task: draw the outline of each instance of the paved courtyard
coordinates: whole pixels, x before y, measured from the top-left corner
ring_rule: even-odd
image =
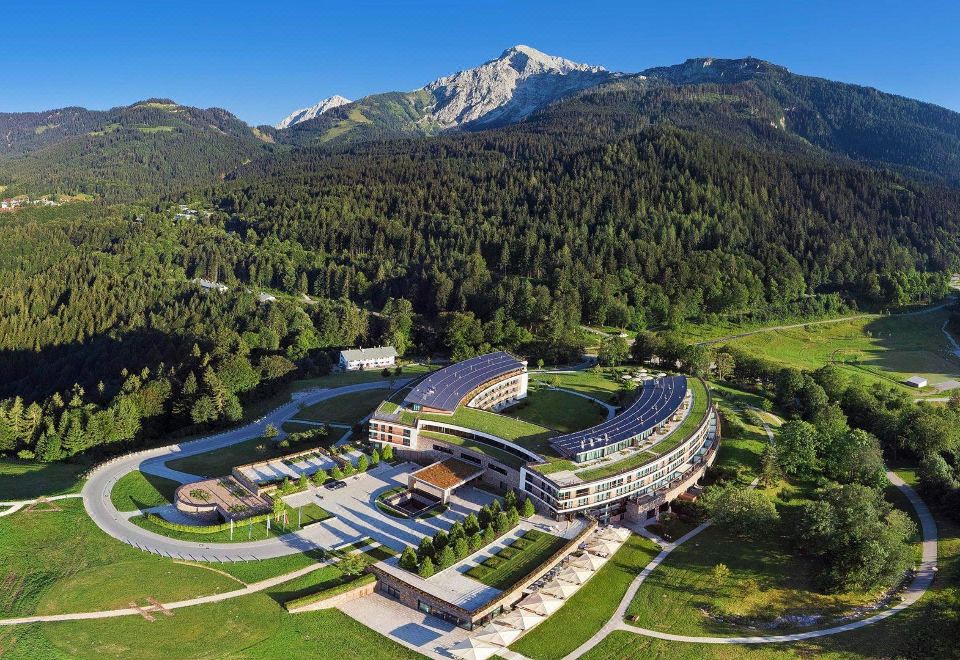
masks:
[[[409,545],[417,545],[423,536],[432,535],[441,529],[448,529],[456,520],[461,520],[471,512],[476,512],[485,504],[493,501],[494,495],[473,487],[463,487],[452,497],[447,511],[434,517],[415,519],[396,518],[382,512],[375,504],[377,496],[389,489],[407,485],[407,476],[420,467],[415,464],[408,463],[393,467],[384,464],[365,473],[345,479],[348,486],[339,490],[329,490],[323,487],[316,488],[284,498],[286,502],[294,507],[313,502],[330,512],[334,518],[311,526],[305,533],[314,538],[322,538],[317,528],[323,528],[324,545],[334,546],[368,536],[384,545],[399,551]]]
[[[379,594],[375,593],[341,605],[338,609],[370,628],[418,652],[433,658],[451,658],[444,650],[471,635],[470,631],[430,615],[425,614]]]

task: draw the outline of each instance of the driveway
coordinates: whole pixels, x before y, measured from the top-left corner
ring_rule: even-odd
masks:
[[[345,394],[372,389],[387,389],[391,384],[387,381],[376,381],[331,389],[311,391],[283,405],[251,424],[196,440],[143,451],[121,457],[99,466],[92,471],[81,492],[86,510],[94,522],[109,535],[142,550],[169,557],[207,561],[240,561],[272,558],[329,546],[329,536],[323,534],[320,526],[312,526],[304,531],[266,540],[243,543],[203,543],[173,539],[143,529],[131,522],[112,505],[110,490],[123,475],[135,470],[172,477],[181,482],[193,476],[170,470],[163,464],[169,460],[214,450],[262,435],[268,423],[280,429],[282,423],[295,416],[303,405],[310,405]],[[395,381],[395,386],[403,386],[409,378]]]

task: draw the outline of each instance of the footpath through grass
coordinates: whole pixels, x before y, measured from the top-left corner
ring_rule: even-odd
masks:
[[[88,517],[79,498],[57,501],[62,511],[19,512],[0,520],[0,617],[22,616],[36,613],[49,614],[126,607],[130,601],[151,596],[163,601],[200,596],[239,588],[236,580],[200,567],[187,565],[137,550],[106,535]]]
[[[609,620],[632,581],[659,551],[654,542],[634,534],[581,589],[568,600],[562,608],[511,646],[511,650],[536,660],[551,660],[563,658],[593,636]]]
[[[362,657],[366,660],[405,660],[423,657],[367,628],[335,609],[289,615],[279,603],[292,594],[318,587],[310,581],[324,580],[326,568],[297,582],[279,585],[267,591],[198,607],[178,609],[172,617],[159,616],[152,622],[133,616],[99,620],[50,623],[0,629],[0,645],[4,650],[4,660],[34,660],[38,658],[136,658],[144,660],[167,660],[177,658]]]

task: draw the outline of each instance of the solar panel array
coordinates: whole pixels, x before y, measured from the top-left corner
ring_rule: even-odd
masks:
[[[503,350],[475,357],[449,366],[432,373],[411,390],[403,402],[407,406],[416,405],[444,411],[454,411],[462,400],[470,393],[486,382],[513,371],[521,370],[525,367],[521,361]]]
[[[670,417],[683,401],[687,389],[686,376],[671,376],[645,382],[644,387],[636,401],[626,410],[613,418],[592,427],[553,438],[550,443],[552,448],[564,457],[570,458],[581,452],[609,446],[640,434],[660,424]]]

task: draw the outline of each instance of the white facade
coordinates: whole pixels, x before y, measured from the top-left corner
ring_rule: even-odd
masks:
[[[341,369],[351,371],[356,370],[379,369],[390,367],[396,364],[397,351],[391,345],[386,347],[364,348],[345,350],[340,353],[339,365]]]

